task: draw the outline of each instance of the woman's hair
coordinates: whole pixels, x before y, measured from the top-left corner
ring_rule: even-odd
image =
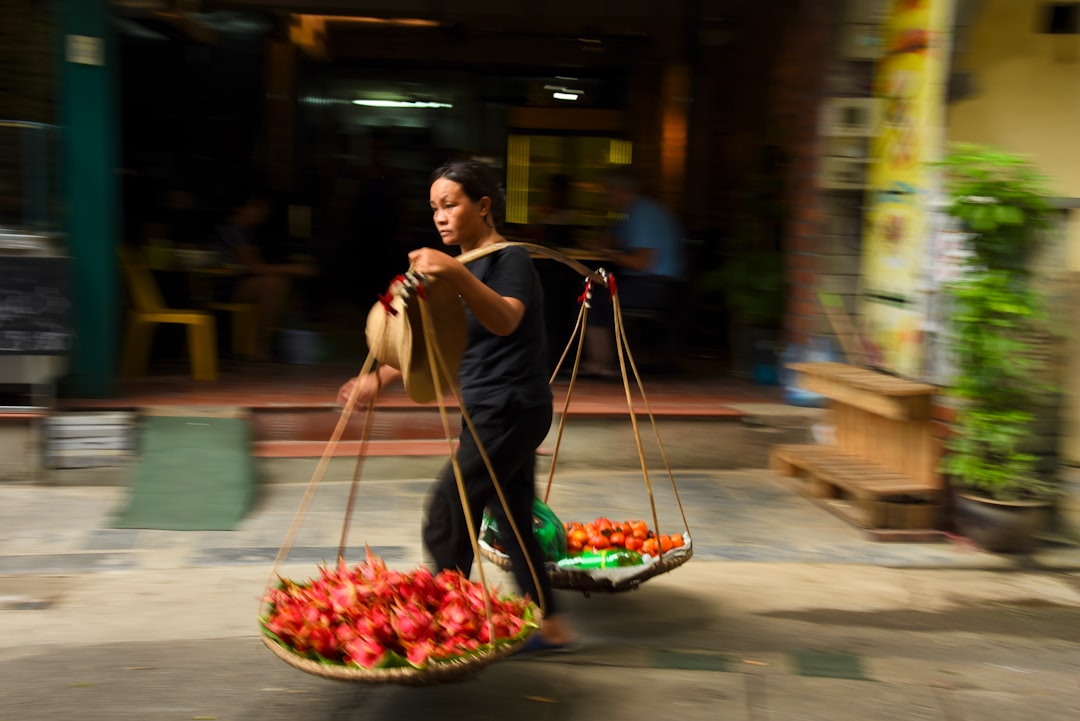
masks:
[[[432,183],[441,178],[445,178],[459,184],[466,195],[474,202],[479,202],[485,195],[491,202],[490,215],[493,227],[499,228],[505,219],[505,194],[500,179],[491,167],[479,161],[471,160],[456,160],[448,162],[435,170],[431,178]]]

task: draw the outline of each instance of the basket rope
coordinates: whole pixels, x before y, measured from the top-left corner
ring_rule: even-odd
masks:
[[[544,498],[548,501],[569,405],[579,371],[593,283],[606,287],[611,296],[614,315],[615,338],[623,384],[639,457],[647,489],[654,526],[659,536],[658,515],[630,389],[627,361],[640,392],[685,526],[689,534],[684,508],[626,336],[614,277],[602,269],[595,271],[557,251],[531,243],[504,241],[458,255],[459,262],[467,263],[508,247],[523,247],[533,256],[554,259],[578,271],[586,279],[576,326],[550,380],[555,379],[576,340],[577,346],[569,386],[564,402]],[[501,566],[501,562],[479,546],[479,534],[469,512],[463,477],[456,455],[444,397],[443,382],[455,397],[467,428],[473,436],[517,542],[524,547],[522,531],[515,522],[491,462],[464,403],[462,394],[437,341],[425,292],[415,292],[415,300],[419,303],[428,361],[444,433],[480,576],[490,637],[495,638],[490,595],[483,564],[484,557]],[[283,660],[307,672],[337,679],[410,684],[425,684],[460,677],[512,652],[527,639],[521,637],[516,644],[503,644],[451,664],[437,664],[429,668],[366,669],[329,666],[294,655],[264,636],[265,644]],[[272,566],[260,604],[260,617],[282,564],[286,560],[319,485],[353,413],[362,385],[355,383],[318,462]],[[338,549],[338,562],[344,559],[352,516],[381,384],[376,377],[376,387],[366,403],[359,452],[350,487]],[[663,551],[647,573],[611,590],[635,587],[646,577],[661,573],[685,562],[692,553],[688,549],[680,555],[666,558]],[[581,573],[548,573],[553,586],[588,591],[603,587],[580,578]],[[357,377],[371,373],[381,352],[371,349]],[[539,571],[526,554],[526,561],[536,588],[540,588]],[[386,329],[384,325],[375,347],[385,349]],[[547,610],[541,597],[536,600],[541,607],[537,622]]]
[[[620,372],[641,469],[646,486],[655,533],[661,535],[653,490],[631,391],[630,378],[632,374],[655,437],[659,453],[669,479],[684,528],[689,536],[690,531],[684,508],[661,436],[627,337],[615,276],[602,268],[595,271],[552,249],[531,243],[507,241],[488,245],[460,255],[458,259],[466,263],[507,247],[522,247],[535,257],[544,257],[560,261],[576,270],[585,277],[585,287],[579,299],[580,307],[574,329],[550,378],[553,384],[576,341],[573,367],[559,420],[543,500],[546,504],[550,496],[569,409],[580,367],[594,283],[606,288],[611,298],[614,323],[614,337],[620,368]],[[675,568],[690,559],[691,551],[677,552],[673,549],[666,552],[661,549],[659,567],[642,574],[642,579]],[[549,574],[555,587],[589,590],[590,584],[575,578],[585,575],[580,572],[559,572]],[[593,589],[620,590],[602,582]],[[493,562],[502,563],[502,559],[485,554]],[[636,587],[637,583],[629,583],[624,587]],[[520,534],[515,533],[520,544]]]

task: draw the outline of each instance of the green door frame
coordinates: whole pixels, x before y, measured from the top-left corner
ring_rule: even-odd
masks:
[[[65,0],[60,5],[58,41],[59,70],[58,104],[62,141],[62,158],[67,247],[72,258],[71,275],[75,342],[70,361],[70,373],[62,382],[62,394],[80,397],[108,397],[114,395],[118,368],[119,298],[117,247],[120,239],[119,198],[118,60],[108,0]]]

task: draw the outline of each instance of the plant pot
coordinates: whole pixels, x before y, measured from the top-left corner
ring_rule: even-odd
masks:
[[[958,531],[984,550],[997,553],[1030,553],[1037,544],[1037,534],[1049,528],[1052,501],[999,501],[969,494],[959,493],[954,496],[954,521]]]
[[[756,383],[767,385],[775,385],[778,381],[779,359],[777,348],[779,341],[779,331],[771,328],[749,325],[736,321],[732,326],[732,370],[734,375],[741,377],[749,377]]]

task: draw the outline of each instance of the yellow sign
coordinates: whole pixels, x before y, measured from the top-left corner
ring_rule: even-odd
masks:
[[[924,279],[930,230],[929,205],[936,190],[937,171],[927,163],[939,159],[943,144],[945,88],[949,49],[948,23],[953,0],[894,0],[889,17],[882,28],[883,53],[876,66],[874,95],[882,105],[881,124],[871,142],[871,161],[867,176],[868,193],[862,257],[860,314],[870,365],[904,376],[917,378],[923,369],[922,329],[925,317]]]

